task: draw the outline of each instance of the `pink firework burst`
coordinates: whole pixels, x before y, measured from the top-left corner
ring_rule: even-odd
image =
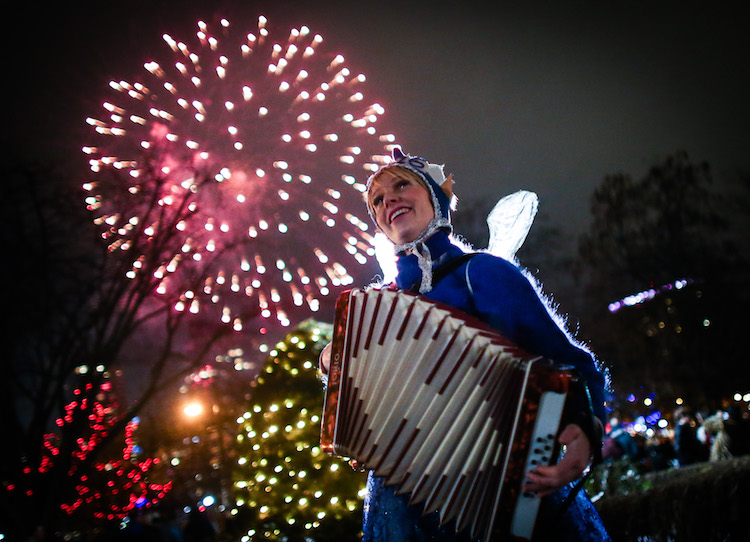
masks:
[[[224,19],[213,29],[201,21],[193,40],[184,42],[165,35],[168,60],[147,62],[139,81],[112,81],[100,115],[88,119],[97,140],[86,148],[92,174],[87,202],[102,225],[111,250],[131,251],[133,263],[129,276],[150,272],[156,292],[180,311],[215,311],[223,321],[242,330],[243,321],[259,316],[290,325],[290,311],[318,311],[322,298],[332,295],[372,261],[374,233],[361,203],[363,180],[386,160],[395,137],[378,132],[378,120],[385,111],[365,97],[366,77],[349,69],[341,55],[327,51],[322,38],[305,27],[294,29],[279,41],[273,39],[262,16],[251,32],[238,32]],[[165,232],[179,237],[171,250],[156,252],[153,247]]]

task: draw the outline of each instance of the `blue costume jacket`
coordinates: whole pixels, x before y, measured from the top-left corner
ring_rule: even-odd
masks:
[[[457,308],[482,320],[527,351],[574,367],[587,384],[595,414],[604,422],[604,377],[598,370],[591,355],[573,344],[552,318],[533,286],[514,264],[488,254],[478,254],[449,273],[423,296]],[[423,516],[421,507],[410,507],[406,496],[397,495],[370,472],[368,479],[369,495],[366,499],[363,530],[365,542],[380,542],[433,541],[448,542],[469,541],[468,535],[455,535],[447,528],[440,527],[437,513],[433,512]],[[558,511],[571,490],[572,484],[543,499],[536,531],[549,530],[549,541],[600,541],[609,539],[596,510],[581,490],[561,517]],[[433,260],[433,269],[463,254],[462,250],[451,243],[447,233],[439,230],[426,241]],[[415,255],[401,255],[397,261],[398,271],[396,283],[399,288],[408,288],[421,279],[421,272]]]

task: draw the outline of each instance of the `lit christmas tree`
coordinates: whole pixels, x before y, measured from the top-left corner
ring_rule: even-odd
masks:
[[[151,507],[162,499],[171,488],[171,482],[165,480],[154,480],[151,472],[160,462],[159,458],[143,458],[134,436],[139,424],[137,416],[128,421],[124,431],[124,440],[113,441],[106,445],[106,437],[122,420],[110,374],[101,366],[92,371],[85,365],[76,370],[82,382],[73,392],[73,399],[66,404],[63,415],[56,420],[57,430],[46,434],[40,456],[36,465],[31,460],[22,466],[24,476],[19,484],[5,484],[5,490],[20,499],[26,499],[30,506],[51,494],[59,494],[60,508],[66,518],[60,523],[77,530],[110,524],[123,519],[139,509]],[[66,437],[70,432],[79,435],[73,448],[69,445],[72,439]],[[41,492],[33,488],[45,488]]]
[[[321,410],[323,401],[323,387],[317,375],[317,362],[320,350],[330,341],[331,327],[308,320],[275,346],[253,385],[252,398],[247,410],[238,420],[237,450],[238,456],[234,477],[233,532],[245,542],[253,540],[292,540],[329,541],[352,540],[359,537],[365,479],[364,473],[356,472],[343,460],[326,455],[319,447]]]

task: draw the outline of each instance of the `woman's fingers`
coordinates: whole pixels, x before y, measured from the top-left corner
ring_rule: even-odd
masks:
[[[562,458],[557,464],[546,466],[538,466],[527,474],[527,482],[524,486],[524,491],[532,492],[542,496],[550,494],[558,489],[582,476],[590,464],[591,456],[591,448],[588,439],[579,426],[570,424],[564,429],[557,441],[567,448]]]

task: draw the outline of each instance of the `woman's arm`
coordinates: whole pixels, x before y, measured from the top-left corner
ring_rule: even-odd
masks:
[[[488,255],[473,258],[467,266],[466,278],[478,316],[522,348],[535,355],[541,355],[559,364],[573,366],[583,383],[572,393],[563,418],[563,429],[559,437],[560,444],[565,446],[565,454],[557,464],[537,468],[529,474],[529,483],[524,489],[545,495],[580,477],[595,458],[599,457],[604,417],[604,377],[597,367],[592,355],[576,345],[555,320],[534,287],[518,268],[506,261]]]
[[[592,354],[574,343],[573,339],[558,324],[530,281],[516,266],[504,260],[488,255],[479,255],[471,260],[466,267],[467,284],[478,316],[506,337],[530,353],[543,356],[560,365],[573,367],[584,383],[589,396],[582,394],[579,399],[581,409],[591,409],[602,424],[607,420],[604,406],[605,390],[605,378],[597,366]]]

